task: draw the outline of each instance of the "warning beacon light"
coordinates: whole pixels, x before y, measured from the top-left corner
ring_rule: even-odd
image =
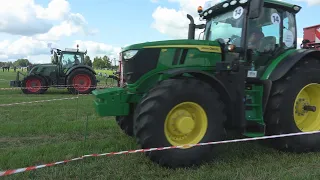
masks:
[[[202,13],[203,11],[203,10],[202,6],[199,6],[197,10],[199,12],[197,13]]]

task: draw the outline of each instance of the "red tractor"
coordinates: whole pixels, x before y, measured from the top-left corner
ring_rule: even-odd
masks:
[[[303,40],[301,46],[301,48],[306,49],[315,49],[320,50],[320,24],[318,25],[312,26],[304,28],[304,35]]]

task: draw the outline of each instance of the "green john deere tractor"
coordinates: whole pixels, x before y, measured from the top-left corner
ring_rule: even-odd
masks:
[[[188,40],[174,40],[134,44],[123,49],[120,56],[122,62],[121,67],[120,86],[108,89],[92,91],[96,98],[94,102],[97,113],[101,116],[116,116],[116,120],[120,126],[127,134],[135,137],[142,148],[151,148],[171,146],[184,146],[185,148],[149,152],[145,154],[153,161],[167,167],[186,167],[200,164],[205,161],[211,160],[215,154],[216,145],[187,147],[183,145],[225,140],[228,133],[237,133],[246,137],[257,137],[290,133],[316,131],[320,130],[320,51],[308,49],[297,49],[297,36],[296,15],[302,7],[296,5],[274,0],[227,0],[211,7],[198,9],[201,18],[206,24],[195,25],[192,17],[188,15],[190,22]],[[320,151],[320,133],[314,134],[272,139],[266,143],[279,150],[297,152]],[[203,39],[195,40],[195,29],[203,29]]]
[[[23,93],[28,94],[41,94],[46,92],[49,87],[55,87],[60,89],[67,88],[70,93],[77,94],[88,94],[95,90],[98,81],[96,79],[96,73],[93,68],[89,66],[84,64],[84,55],[86,55],[87,51],[83,52],[79,51],[79,49],[70,49],[62,50],[53,48],[51,51],[53,61],[52,64],[41,64],[35,65],[29,69],[27,75],[24,74],[18,71],[17,74],[16,80],[10,82],[10,87],[21,87]],[[20,82],[20,75],[26,76]]]

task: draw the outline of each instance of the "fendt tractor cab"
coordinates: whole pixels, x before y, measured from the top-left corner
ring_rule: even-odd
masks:
[[[296,5],[274,0],[227,0],[207,8],[199,8],[199,14],[205,25],[195,25],[192,17],[187,15],[191,22],[189,26],[189,39],[152,42],[131,45],[123,49],[120,57],[122,62],[121,67],[120,86],[108,89],[92,91],[96,97],[95,104],[97,113],[101,116],[116,116],[116,120],[125,133],[136,138],[143,149],[172,146],[179,146],[179,148],[160,151],[146,152],[147,156],[153,161],[168,167],[185,167],[199,164],[212,159],[216,149],[217,145],[195,146],[189,144],[202,143],[225,140],[228,133],[235,132],[246,137],[257,137],[301,132],[320,131],[320,52],[314,49],[297,49],[297,36],[296,15],[302,7]],[[270,146],[280,150],[298,152],[303,152],[320,149],[320,133],[314,134],[277,138],[267,141]],[[204,40],[194,40],[196,28],[204,28]]]
[[[41,64],[33,66],[28,72],[27,75],[22,74],[21,72],[17,72],[17,76],[15,81],[10,81],[10,86],[21,87],[24,94],[41,94],[47,91],[50,86],[60,88],[67,88],[70,93],[83,94],[87,94],[91,92],[96,89],[97,82],[96,77],[96,73],[92,67],[85,65],[84,61],[84,57],[88,51],[83,52],[78,49],[79,46],[77,44],[77,49],[71,49],[67,48],[64,50],[53,48],[51,49],[52,59],[53,62],[50,64]],[[24,75],[24,79],[20,81],[19,75]]]

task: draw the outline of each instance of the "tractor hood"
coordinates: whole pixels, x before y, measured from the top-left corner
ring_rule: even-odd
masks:
[[[182,40],[172,40],[160,41],[148,42],[130,45],[123,48],[122,51],[122,52],[130,50],[137,50],[150,47],[168,48],[172,47],[175,48],[175,47],[194,48],[196,48],[208,51],[215,52],[221,52],[221,48],[219,43],[216,41],[198,40],[194,40],[184,39]]]
[[[45,70],[54,71],[56,69],[57,65],[53,64],[34,64],[36,65],[32,65],[30,68],[29,74],[31,74],[37,72],[43,72]]]

